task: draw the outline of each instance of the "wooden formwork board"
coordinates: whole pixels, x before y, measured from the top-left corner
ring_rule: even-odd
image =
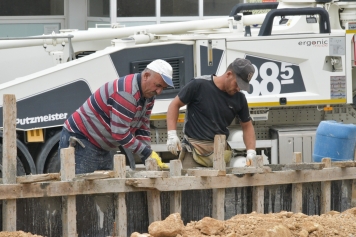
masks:
[[[98,171],[88,174],[75,175],[74,148],[70,147],[61,150],[61,172],[56,174],[34,175],[22,177],[16,177],[13,170],[16,165],[16,147],[15,130],[16,108],[14,104],[15,98],[10,95],[4,95],[4,114],[9,119],[4,121],[4,133],[3,178],[0,185],[0,200],[3,200],[3,229],[11,231],[16,230],[16,199],[48,197],[62,197],[62,231],[64,236],[77,236],[76,219],[76,195],[105,194],[115,194],[115,218],[114,233],[123,237],[127,236],[127,211],[125,195],[130,192],[137,192],[142,191],[147,192],[147,199],[149,223],[161,220],[161,192],[171,192],[170,213],[182,211],[182,191],[189,190],[212,190],[212,217],[222,220],[225,218],[224,211],[226,190],[230,188],[247,187],[253,187],[252,196],[252,210],[262,213],[264,212],[264,191],[266,186],[292,184],[292,211],[299,212],[302,208],[302,192],[304,183],[321,182],[321,213],[325,213],[330,210],[331,181],[338,180],[356,180],[356,169],[355,162],[332,162],[327,158],[320,163],[306,164],[301,163],[301,153],[294,153],[294,164],[280,166],[278,172],[269,167],[264,167],[262,163],[262,157],[258,155],[252,163],[253,167],[236,168],[226,167],[223,154],[225,145],[225,135],[216,135],[214,145],[214,160],[212,169],[192,169],[183,171],[180,161],[171,161],[171,171],[160,171],[155,160],[149,158],[146,163],[147,171],[126,172],[125,156],[121,155],[114,155],[114,171]],[[356,202],[355,185],[352,185],[352,205]]]

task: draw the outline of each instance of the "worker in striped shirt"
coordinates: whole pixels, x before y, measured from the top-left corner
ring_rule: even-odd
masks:
[[[154,105],[155,97],[161,93],[163,89],[169,86],[174,87],[172,79],[172,68],[170,64],[163,60],[157,59],[148,64],[145,70],[140,73],[127,75],[105,84],[92,94],[79,109],[78,109],[65,121],[59,145],[59,149],[69,147],[69,137],[75,137],[76,141],[75,148],[75,152],[76,174],[93,172],[96,170],[112,170],[113,162],[112,151],[117,151],[121,145],[125,150],[133,153],[139,155],[143,163],[149,157],[154,158],[161,169],[169,167],[161,161],[157,153],[150,148],[150,125],[149,123],[151,111]],[[131,168],[135,168],[134,160],[130,159],[130,164]]]

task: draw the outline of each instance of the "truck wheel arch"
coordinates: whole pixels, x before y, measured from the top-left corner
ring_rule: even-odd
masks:
[[[33,158],[25,144],[18,139],[16,139],[17,151],[17,156],[24,166],[25,168],[26,166],[27,171],[26,173],[32,174],[36,174],[36,167]],[[2,142],[3,137],[3,133],[1,130],[0,132],[1,144]],[[23,163],[26,162],[26,164]]]
[[[41,150],[38,155],[36,161],[36,166],[37,172],[38,174],[42,174],[45,170],[44,171],[45,167],[49,155],[53,148],[59,143],[61,132],[61,130],[59,130],[59,131],[55,133],[56,134],[50,137],[50,138],[46,140],[45,144],[42,146]]]

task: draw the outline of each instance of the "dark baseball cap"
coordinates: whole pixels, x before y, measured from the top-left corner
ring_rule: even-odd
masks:
[[[229,68],[238,76],[236,77],[238,86],[241,90],[246,90],[244,91],[250,92],[250,87],[249,83],[255,71],[255,69],[251,62],[249,60],[240,58],[236,58],[230,65]]]

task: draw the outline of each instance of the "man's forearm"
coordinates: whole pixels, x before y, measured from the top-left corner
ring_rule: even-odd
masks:
[[[252,122],[247,122],[250,124],[245,124],[242,126],[243,130],[243,139],[247,150],[251,149],[254,150],[256,149],[256,140],[254,128],[252,124]]]
[[[244,142],[247,150],[251,149],[254,150],[256,149],[256,141],[254,133],[253,136],[249,136],[245,135],[247,136],[244,135]]]
[[[168,108],[167,115],[167,130],[176,130],[177,128],[177,122],[179,114],[179,109],[180,107],[178,103],[177,102],[177,96],[171,103]]]

